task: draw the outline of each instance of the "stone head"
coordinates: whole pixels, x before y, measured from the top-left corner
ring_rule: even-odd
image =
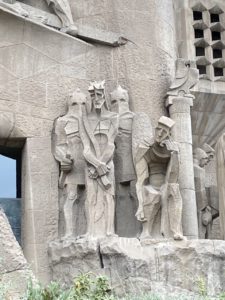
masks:
[[[169,138],[171,132],[171,128],[174,126],[175,122],[171,119],[167,117],[163,116],[158,120],[157,128],[156,126],[155,131],[155,141],[160,144],[160,143],[164,141],[164,140]]]
[[[103,81],[98,81],[100,82],[94,81],[96,82],[91,82],[89,87],[88,90],[91,98],[92,104],[92,108],[99,109],[101,109],[104,104],[106,108],[108,108],[106,103],[105,92],[105,80]]]
[[[205,143],[204,143],[202,147],[203,150],[207,153],[208,157],[208,162],[209,162],[213,159],[215,155],[215,151],[209,144]]]
[[[202,149],[200,148],[196,148],[193,153],[194,160],[195,159],[198,163],[198,164],[202,169],[206,164],[207,166],[208,160],[208,156],[206,152]]]
[[[81,90],[80,89],[76,89],[76,91],[75,91],[69,95],[68,101],[68,105],[69,111],[70,112],[81,115],[82,113],[82,109],[85,107],[87,99],[85,94],[81,92]]]
[[[129,111],[129,96],[127,90],[123,89],[120,85],[111,93],[110,92],[111,110],[112,111],[120,114]]]

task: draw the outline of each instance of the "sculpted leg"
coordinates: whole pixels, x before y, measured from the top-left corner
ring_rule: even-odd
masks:
[[[85,211],[87,223],[87,228],[86,235],[93,235],[95,219],[95,212],[94,208],[96,203],[97,192],[95,188],[95,185],[93,180],[88,180],[87,183],[87,196],[85,202]]]
[[[183,239],[182,228],[182,200],[179,188],[179,184],[175,183],[171,183],[169,184],[168,185],[168,196],[169,194],[168,201],[168,213],[169,217],[170,229],[172,233],[175,240],[181,240]]]
[[[67,185],[66,189],[67,193],[67,197],[66,198],[63,209],[65,224],[64,236],[65,238],[73,236],[73,206],[75,202],[77,199],[77,185]]]
[[[115,209],[115,200],[113,195],[107,194],[106,197],[106,231],[106,235],[109,236],[114,235],[115,233],[114,225]]]
[[[143,229],[142,233],[140,237],[142,239],[146,238],[150,238],[152,233],[153,229],[154,222],[160,208],[161,203],[160,202],[160,193],[157,191],[151,186],[145,186],[144,189],[144,214],[146,221],[143,222]]]
[[[77,28],[74,24],[72,15],[71,11],[70,6],[67,0],[47,0],[47,1],[52,7],[56,15],[58,16],[62,23],[62,26],[61,31],[62,31],[69,34],[74,36],[77,35]]]

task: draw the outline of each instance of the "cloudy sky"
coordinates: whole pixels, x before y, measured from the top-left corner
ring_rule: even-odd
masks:
[[[16,196],[16,161],[12,159],[4,157],[5,156],[0,155],[0,198],[15,198]]]

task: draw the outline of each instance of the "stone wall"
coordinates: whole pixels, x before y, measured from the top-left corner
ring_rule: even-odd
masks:
[[[66,112],[66,98],[69,93],[79,87],[82,91],[86,92],[90,80],[105,79],[108,93],[119,83],[129,90],[131,99],[131,109],[136,112],[145,111],[151,118],[154,125],[160,116],[165,113],[164,104],[164,97],[169,86],[174,73],[175,49],[175,32],[172,0],[165,0],[160,3],[156,0],[146,1],[135,0],[123,1],[116,0],[88,1],[79,0],[70,2],[76,23],[90,26],[120,33],[130,40],[126,45],[119,48],[97,45],[91,45],[42,25],[33,23],[29,20],[1,10],[0,16],[0,116],[7,111],[14,114],[15,126],[9,140],[19,139],[26,140],[22,155],[22,242],[25,255],[37,276],[44,281],[48,281],[51,277],[48,265],[47,252],[48,242],[56,238],[58,234],[58,166],[51,153],[51,135],[54,119]],[[43,2],[40,8],[47,10]],[[34,4],[31,0],[28,4]]]

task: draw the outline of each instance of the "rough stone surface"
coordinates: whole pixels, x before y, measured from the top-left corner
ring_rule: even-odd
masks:
[[[175,242],[171,240],[147,240],[141,244],[138,239],[118,238],[110,238],[97,241],[73,240],[65,242],[60,241],[50,244],[51,267],[55,278],[71,283],[73,278],[81,271],[85,271],[90,270],[98,274],[105,274],[110,277],[111,284],[115,291],[119,295],[123,295],[128,292],[132,294],[151,291],[158,292],[164,291],[189,295],[197,295],[199,291],[198,285],[201,280],[205,283],[206,288],[209,295],[214,296],[224,290],[225,286],[224,269],[225,271],[225,245],[224,241],[201,240],[183,241]]]
[[[1,283],[7,287],[7,296],[15,300],[24,295],[27,285],[29,280],[33,278],[33,275],[26,260],[20,247],[14,236],[9,223],[8,222],[7,218],[2,210],[0,210],[0,259],[0,273]]]
[[[195,59],[195,41],[201,44],[211,43],[210,28],[206,29],[204,40],[198,41],[193,40],[193,26],[204,26],[205,17],[209,18],[209,12],[219,12],[218,7],[213,7],[214,0],[205,0],[204,5],[197,0],[147,0],[70,0],[66,1],[54,0],[54,7],[49,7],[46,0],[8,0],[11,10],[0,7],[0,145],[15,147],[19,142],[22,154],[22,244],[24,253],[36,275],[44,282],[49,282],[52,277],[63,280],[68,283],[79,271],[96,270],[109,276],[118,294],[149,290],[197,291],[196,284],[199,278],[205,277],[209,293],[213,294],[224,288],[224,243],[216,241],[185,241],[178,243],[166,240],[162,241],[149,241],[141,245],[137,239],[119,238],[103,240],[69,239],[58,241],[58,237],[72,231],[75,236],[86,234],[87,215],[96,204],[92,198],[88,210],[84,184],[79,186],[66,211],[71,223],[66,230],[62,220],[65,198],[71,199],[64,189],[58,189],[59,173],[60,169],[52,154],[52,129],[55,120],[66,116],[67,98],[69,94],[79,88],[87,95],[87,87],[90,81],[106,79],[105,95],[106,103],[110,98],[110,92],[120,85],[129,90],[130,102],[130,109],[134,114],[134,121],[139,111],[152,121],[152,126],[141,126],[151,133],[160,116],[169,114],[164,105],[165,96],[170,87],[170,116],[176,123],[172,130],[174,141],[179,142],[181,166],[179,182],[183,199],[183,226],[188,237],[197,237],[197,221],[192,153],[192,143],[196,147],[200,147],[206,142],[214,146],[218,137],[224,129],[224,77],[211,82],[202,75],[200,82],[193,88],[196,100],[191,111],[193,97],[187,96],[195,78],[191,61]],[[137,206],[136,183],[133,177],[122,182],[116,182],[116,196],[119,200],[116,209],[115,225],[118,234],[127,237],[137,236],[141,231],[140,222],[134,219]],[[217,195],[216,190],[215,161],[209,164],[206,171],[207,188],[215,201]],[[198,62],[208,63],[206,59],[210,58],[210,79],[216,77],[213,73],[214,64],[221,67],[224,58],[214,61],[206,46],[206,58],[197,58]],[[102,216],[99,212],[106,212],[99,202],[95,212],[104,222],[111,215],[110,224],[114,230],[114,204],[107,215]],[[79,29],[82,37],[86,37],[91,44],[69,35],[73,21]],[[175,75],[175,80],[171,86],[177,53],[185,58],[185,62]],[[223,49],[224,35],[223,29],[224,17],[221,13],[220,24],[212,25],[214,29],[221,29],[222,43],[212,42],[214,46],[218,45]],[[203,22],[193,22],[193,14],[192,7],[203,10]],[[109,198],[102,190],[97,200],[105,198],[113,203],[114,189],[114,179],[110,178],[113,187]],[[119,37],[127,37],[127,44],[116,48],[106,46],[114,43],[117,47]],[[101,120],[97,123],[101,125],[97,131],[99,135],[111,128]],[[62,19],[66,12],[70,19],[68,28],[61,31],[57,30],[66,24]],[[91,180],[95,183],[89,190],[93,196],[97,194],[93,186],[99,188],[98,180]],[[87,142],[90,146],[91,135],[96,133],[93,125]],[[224,0],[217,0],[218,6],[225,10]],[[218,218],[213,225],[213,230],[218,233]],[[109,146],[103,138],[96,145]],[[105,230],[98,224],[96,232],[102,230],[105,237]],[[156,214],[156,223],[160,224],[160,214]],[[121,128],[130,131],[130,127],[122,124]],[[48,250],[51,258],[51,271],[49,267]],[[62,12],[59,8],[60,2],[65,4]],[[68,143],[70,128],[65,138]],[[113,163],[110,172],[113,178]],[[49,249],[47,244],[54,240]],[[124,165],[120,173],[126,171]],[[26,16],[26,11],[30,14],[30,18]],[[87,123],[94,121],[90,117]],[[110,141],[113,145],[115,136]],[[94,153],[93,146],[89,152]],[[113,161],[111,154],[109,161]]]

